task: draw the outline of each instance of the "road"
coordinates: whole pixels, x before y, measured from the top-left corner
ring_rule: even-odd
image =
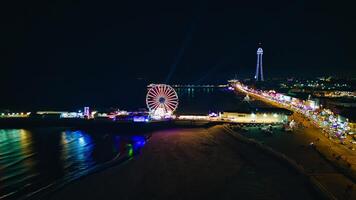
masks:
[[[290,158],[303,167],[308,176],[315,178],[319,183],[321,185],[335,197],[339,199],[356,199],[356,186],[353,181],[342,173],[330,162],[321,154],[317,151],[322,147],[320,144],[322,139],[321,137],[317,143],[318,137],[314,134],[306,133],[306,131],[310,131],[310,129],[306,130],[302,129],[295,130],[294,132],[285,132],[281,126],[273,126],[272,135],[267,135],[264,131],[257,127],[253,126],[246,126],[242,129],[237,127],[231,126],[238,133],[246,137],[254,139],[261,142],[277,151],[282,153]],[[311,141],[315,142],[319,149],[315,149],[309,145]]]
[[[305,129],[303,131],[319,138],[324,138],[317,144],[322,145],[328,146],[330,150],[329,153],[325,152],[325,153],[330,154],[339,155],[341,160],[343,160],[349,169],[351,176],[356,180],[356,151],[348,146],[342,144],[338,141],[332,140],[325,136],[320,128],[316,127],[313,123],[304,116],[296,111],[290,107],[286,106],[270,100],[259,95],[255,95],[254,93],[248,92],[236,86],[237,91],[242,93],[247,94],[256,99],[277,107],[284,108],[290,110],[294,112],[293,116],[290,118],[295,120],[299,123],[302,124]],[[328,157],[330,155],[324,155]],[[327,138],[327,140],[324,139]]]
[[[296,112],[295,111],[290,118],[303,125],[294,130],[294,134],[296,134],[292,143],[288,143],[288,141],[278,141],[278,145],[270,143],[271,146],[293,158],[291,159],[299,160],[303,167],[313,170],[320,173],[315,175],[322,185],[336,196],[342,199],[347,199],[342,196],[346,193],[348,193],[347,198],[350,196],[356,197],[356,186],[355,182],[356,178],[356,152],[344,145],[339,143],[339,141],[329,139],[326,135],[324,135],[321,129],[317,127],[301,114]],[[314,148],[321,156],[335,167],[336,169],[324,171],[324,166],[322,167],[314,162],[306,162],[311,160],[306,158],[310,157],[310,156],[300,151],[300,147],[308,145],[313,142]],[[247,94],[256,99],[275,106],[285,108],[293,111],[295,110],[264,98],[236,87],[237,91],[243,93]],[[282,149],[278,147],[285,146],[286,148]],[[316,164],[312,167],[312,163]],[[297,152],[301,155],[296,155]],[[320,160],[319,158],[314,161]]]

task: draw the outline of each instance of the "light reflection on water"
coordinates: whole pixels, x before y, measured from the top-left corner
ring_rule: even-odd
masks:
[[[66,130],[58,128],[26,130],[23,129],[0,130],[0,197],[13,192],[17,192],[22,194],[34,191],[51,183],[55,180],[62,179],[68,179],[88,173],[89,171],[106,162],[123,157],[130,157],[139,151],[145,144],[146,138],[142,136],[118,136],[101,133],[91,134],[81,131]],[[246,107],[245,103],[232,92],[222,88],[176,88],[179,98],[178,114],[185,113],[208,113],[212,111],[216,112],[226,110],[232,110],[238,108]]]
[[[105,163],[122,158],[132,156],[140,151],[146,141],[146,136],[123,136],[98,133],[94,134],[89,134],[83,131],[71,131],[58,128],[47,128],[45,129],[26,130],[22,129],[0,129],[0,199],[5,198],[14,198],[37,190],[48,185],[57,180],[69,180],[85,174]]]

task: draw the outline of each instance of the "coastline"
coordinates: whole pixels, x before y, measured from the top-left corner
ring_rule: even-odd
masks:
[[[304,133],[310,137],[310,141],[314,143],[315,150],[319,152],[322,156],[335,166],[340,171],[346,176],[356,182],[356,158],[355,151],[351,150],[344,146],[340,143],[335,141],[328,138],[322,133],[318,127],[308,121],[303,120],[299,113],[295,113],[292,118],[297,120],[302,123],[305,128],[301,129],[300,128],[295,130],[295,133],[299,134],[300,133]]]
[[[278,160],[282,159],[287,167],[291,167],[304,177],[308,184],[310,184],[319,194],[319,196],[328,199],[337,199],[336,197],[340,198],[343,189],[337,188],[338,191],[330,191],[330,185],[326,184],[325,186],[325,182],[332,181],[335,186],[335,180],[329,177],[325,176],[325,174],[317,172],[310,173],[306,167],[299,161],[297,161],[293,155],[289,155],[285,152],[283,152],[283,148],[278,148],[267,143],[266,146],[264,141],[261,142],[242,135],[239,133],[230,129],[232,131],[236,133],[233,134],[236,139],[236,134],[238,134],[239,140],[252,146],[253,148],[265,150],[264,153],[270,154]],[[62,190],[77,184],[82,184],[86,182],[88,177],[94,177],[98,174],[105,173],[105,171],[111,171],[112,168],[120,168],[125,163],[129,164],[131,159],[126,157],[127,158],[120,158],[113,162],[106,163],[95,169],[89,172],[84,175],[77,177],[69,181],[58,183],[47,188],[43,191],[20,199],[47,199],[53,195],[55,196],[57,192],[61,193]],[[216,126],[210,128],[215,129],[221,129],[220,132],[224,132],[229,131],[225,129],[228,125]],[[342,181],[340,178],[341,176],[334,173],[332,175],[333,177],[337,176],[338,181]],[[342,188],[347,185],[343,180]],[[351,195],[355,195],[355,193],[351,191]],[[202,128],[200,129],[210,129],[206,127]],[[301,141],[295,141],[296,144]],[[307,139],[308,141],[311,139]]]
[[[321,151],[329,150],[324,145],[320,145],[317,141],[314,148],[313,151],[319,152],[319,156],[328,161],[339,170],[331,170],[329,166],[325,173],[324,169],[315,172],[312,166],[305,166],[306,163],[302,162],[311,158],[305,155],[301,157],[291,154],[291,152],[302,153],[298,150],[297,152],[298,145],[306,146],[308,148],[309,141],[316,141],[316,139],[320,139],[318,135],[305,132],[312,129],[310,127],[307,129],[298,129],[293,133],[289,134],[300,138],[292,142],[294,146],[283,147],[284,140],[275,143],[271,143],[267,141],[261,141],[249,138],[248,135],[242,135],[236,132],[233,135],[239,134],[238,139],[250,145],[254,148],[263,150],[274,157],[278,160],[282,160],[287,166],[295,170],[304,177],[308,184],[312,186],[319,194],[320,197],[328,199],[351,199],[356,198],[355,186],[353,186],[349,192],[350,197],[344,198],[344,191],[348,189],[348,185],[355,185],[353,180],[346,180],[349,179],[339,172],[340,170],[337,165],[324,156],[324,155]],[[107,162],[81,175],[67,179],[60,180],[41,189],[18,199],[47,199],[52,196],[66,188],[86,180],[87,177],[96,176],[95,174],[100,174],[101,172],[110,171],[111,168],[119,168],[125,163],[130,163],[131,158],[124,156]],[[189,127],[200,127],[200,129],[206,129],[220,127],[225,128],[231,125],[221,125],[215,126],[208,123],[198,125],[187,123],[189,124],[183,123],[178,126],[183,128],[186,124]],[[332,152],[327,152],[330,157]],[[326,142],[333,142],[326,139],[325,137]],[[315,131],[319,131],[314,126]],[[236,125],[240,127],[244,125]],[[159,127],[158,131],[163,127]],[[289,151],[292,147],[293,151]],[[305,157],[305,160],[300,159]]]
[[[113,167],[119,167],[123,165],[132,159],[140,153],[135,151],[130,151],[126,148],[125,151],[117,154],[114,158],[103,163],[98,164],[92,168],[79,172],[74,173],[56,180],[49,184],[30,193],[24,194],[19,194],[15,192],[10,195],[4,196],[5,200],[7,197],[12,198],[12,195],[20,195],[15,199],[24,200],[35,200],[46,199],[52,194],[80,180],[93,175],[109,169]],[[150,137],[150,134],[146,135],[146,140],[148,141]]]
[[[295,131],[300,132],[306,133],[307,137],[313,138],[308,142],[314,142],[315,149],[338,168],[343,174],[351,179],[355,182],[356,178],[356,153],[354,150],[350,149],[343,145],[330,139],[323,134],[322,130],[306,119],[299,113],[295,112],[291,110],[293,114],[290,119],[293,119],[297,122],[304,125],[304,130],[298,129]],[[250,95],[257,100],[261,101],[273,106],[290,110],[290,107],[285,107],[281,105],[265,99],[261,98],[256,95],[251,93]],[[239,93],[247,94],[245,91],[241,90],[237,87]]]
[[[261,154],[260,149],[231,138],[220,125],[208,128],[168,130],[153,133],[149,143],[144,147],[141,155],[136,157],[125,165],[114,167],[84,178],[71,184],[50,196],[49,200],[66,199],[115,199],[119,197],[123,199],[188,199],[217,198],[234,199],[238,198],[255,199],[315,199],[314,192],[311,188],[306,187],[302,177],[269,155]],[[212,172],[216,176],[209,176]]]
[[[25,195],[18,198],[20,200],[36,200],[47,199],[50,195],[75,182],[85,178],[86,177],[90,176],[105,170],[125,164],[125,162],[129,161],[133,157],[117,155],[114,159],[101,164],[87,171],[82,174],[73,177],[64,177],[50,184],[31,193]]]
[[[132,132],[149,133],[153,131],[163,130],[167,129],[176,128],[185,128],[208,127],[224,123],[223,122],[213,121],[176,120],[175,121],[169,120],[156,121],[144,122],[122,121],[100,120],[72,119],[47,119],[25,118],[3,119],[0,118],[0,129],[19,129],[42,128],[65,127],[65,128],[82,130],[87,131],[105,131],[112,132],[115,136],[115,132],[119,132],[119,135],[131,134]]]
[[[274,130],[272,136],[267,136],[258,129],[242,134],[239,126],[237,130],[233,127],[226,127],[228,133],[235,138],[251,145],[255,146],[265,153],[267,153],[280,160],[304,176],[307,182],[323,197],[327,199],[356,199],[356,194],[355,185],[352,179],[350,179],[339,172],[337,168],[313,148],[308,145],[311,138],[303,138],[306,136],[296,133],[282,133]],[[349,185],[354,185],[350,190]]]

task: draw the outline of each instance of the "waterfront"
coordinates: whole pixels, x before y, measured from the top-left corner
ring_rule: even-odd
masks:
[[[2,129],[0,132],[0,165],[1,169],[0,174],[0,197],[4,199],[8,199],[32,193],[58,182],[65,183],[89,173],[108,162],[121,159],[131,153],[130,148],[134,147],[135,153],[139,153],[139,149],[135,146],[145,143],[145,137],[140,133],[129,133],[130,136],[117,132],[113,134],[108,132],[95,130],[94,132],[87,132],[79,130],[72,130],[65,128],[40,128],[31,130],[19,129]],[[181,99],[178,113],[200,113],[207,114],[210,112],[220,112],[226,110],[242,110],[248,112],[256,107],[265,106],[258,102],[250,103],[243,101],[244,96],[237,95],[232,91],[225,88],[200,88],[196,89],[190,88],[176,90]]]
[[[154,133],[140,155],[125,165],[109,169],[85,178],[72,184],[49,197],[50,200],[69,199],[188,199],[306,199],[316,199],[312,190],[308,188],[301,176],[293,170],[288,168],[272,157],[266,155],[254,147],[238,141],[226,134],[222,127],[217,126],[207,129],[185,129],[161,131]]]
[[[302,167],[312,171],[302,171],[315,179],[324,189],[334,197],[342,199],[351,199],[355,197],[355,186],[354,182],[355,178],[355,161],[354,148],[349,146],[349,142],[343,142],[343,137],[336,137],[332,138],[329,132],[325,131],[324,127],[320,126],[316,119],[310,119],[308,115],[302,109],[271,99],[265,94],[261,95],[255,92],[246,91],[237,85],[236,89],[242,93],[247,93],[257,99],[278,107],[284,107],[294,112],[290,119],[300,124],[293,129],[293,133],[298,134],[298,137],[294,137],[293,142],[289,141],[286,137],[281,141],[278,139],[272,139],[273,142],[269,144],[275,149],[282,152],[292,159],[297,161],[298,166],[300,161]],[[309,165],[312,163],[305,162],[310,155],[304,155],[303,149],[306,145],[312,148],[318,155],[318,160],[329,162],[334,169],[325,173],[324,169],[316,163],[313,165]],[[331,118],[325,122],[330,123],[332,122]],[[292,146],[297,146],[297,149],[291,149]],[[340,136],[346,136],[343,128],[344,133]],[[344,129],[348,132],[348,127]],[[301,154],[302,155],[294,156],[297,154]],[[336,128],[338,124],[332,128]],[[303,133],[303,137],[299,135]],[[261,141],[261,137],[257,138]],[[288,147],[283,149],[283,146]]]
[[[147,200],[216,199],[307,199],[356,199],[356,65],[355,52],[356,34],[353,2],[315,1],[175,1],[106,1],[58,1],[3,1],[1,38],[0,121],[0,200],[17,200],[140,199]]]
[[[336,167],[335,163],[328,161],[317,149],[310,145],[311,141],[317,143],[318,149],[322,148],[327,149],[330,144],[327,143],[328,141],[319,142],[322,138],[317,135],[317,129],[310,129],[299,128],[291,132],[284,131],[282,126],[278,125],[273,126],[272,134],[267,134],[258,126],[242,126],[230,126],[236,133],[259,142],[272,148],[272,149],[285,155],[290,159],[294,161],[303,168],[305,173],[310,177],[312,177],[317,180],[320,185],[333,196],[338,199],[356,199],[356,194],[355,185],[352,178],[344,174]],[[324,145],[320,144],[324,142]]]
[[[1,198],[10,199],[35,192],[48,186],[57,185],[64,186],[73,180],[95,171],[107,168],[107,163],[115,163],[114,167],[82,179],[68,186],[51,197],[55,199],[69,199],[73,196],[96,199],[97,195],[110,197],[117,196],[138,199],[148,196],[152,199],[178,198],[205,198],[210,196],[228,198],[236,198],[240,196],[246,198],[278,199],[293,198],[314,199],[315,195],[312,190],[299,174],[279,162],[272,157],[263,154],[254,147],[239,142],[228,136],[220,126],[216,126],[206,129],[202,128],[188,129],[172,129],[161,131],[152,131],[145,136],[138,132],[127,135],[118,132],[114,133],[96,131],[88,132],[63,128],[37,129],[30,130],[18,129],[1,130],[1,163]],[[177,90],[181,100],[177,113],[200,113],[205,114],[227,110],[237,110],[249,113],[258,109],[272,107],[260,101],[252,99],[245,101],[243,94],[222,88],[198,89],[187,89]],[[288,147],[288,137],[286,143],[279,136],[286,133],[281,130],[273,134],[268,140]],[[125,158],[134,158],[123,166],[117,164]],[[322,157],[313,154],[321,163],[325,162]],[[39,197],[47,199],[49,193],[41,194]],[[333,192],[339,193],[343,188],[336,188]],[[212,185],[216,185],[217,189],[211,189]],[[176,185],[178,189],[170,188]],[[162,193],[162,188],[168,191]],[[297,190],[303,192],[295,194]],[[151,140],[146,141],[149,135]],[[322,169],[329,168],[325,165]],[[174,175],[173,172],[181,175]],[[214,176],[209,177],[213,172]]]
[[[141,146],[145,143],[146,137],[139,132],[126,134],[115,132],[115,133],[97,130],[90,132],[79,130],[73,130],[66,128],[37,128],[35,129],[0,129],[0,199],[11,199],[30,194],[52,185],[53,184],[61,185],[94,171],[109,162],[113,162],[133,155],[139,152]],[[220,111],[226,108],[230,108],[241,106],[241,101],[235,98],[234,93],[225,89],[217,88],[191,90],[186,89],[178,90],[179,94],[182,98],[180,109],[195,112],[209,113],[209,108],[214,108]],[[212,100],[202,103],[201,101],[210,97]],[[226,106],[217,103],[222,101]],[[199,110],[194,110],[196,104]]]
[[[30,130],[20,129],[5,129],[0,130],[0,199],[12,199],[35,193],[46,187],[64,184],[94,171],[104,165],[112,162],[131,157],[138,152],[144,144],[146,140],[145,136],[116,136],[105,133],[92,133],[76,130],[71,130],[60,128],[47,128]]]

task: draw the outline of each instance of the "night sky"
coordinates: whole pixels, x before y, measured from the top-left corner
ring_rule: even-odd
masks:
[[[144,86],[148,83],[221,83],[237,74],[238,78],[253,77],[256,64],[256,54],[257,46],[261,41],[264,52],[264,64],[265,78],[278,77],[313,77],[324,75],[356,76],[356,22],[355,7],[351,1],[347,3],[340,1],[243,1],[239,3],[235,1],[174,1],[114,1],[110,3],[102,1],[77,1],[60,0],[56,1],[3,1],[0,6],[1,19],[0,40],[0,65],[1,69],[0,90],[0,108],[14,108],[44,107],[70,108],[84,104],[100,106],[123,106],[132,100],[144,97]]]

